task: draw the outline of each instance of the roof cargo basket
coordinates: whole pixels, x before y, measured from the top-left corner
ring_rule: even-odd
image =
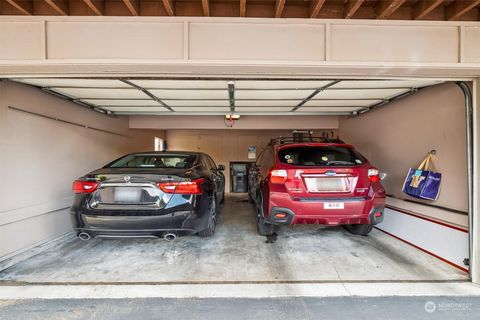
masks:
[[[271,139],[269,144],[272,145],[281,145],[297,143],[302,143],[302,142],[306,143],[310,142],[325,143],[335,143],[342,144],[346,143],[342,140],[337,138],[329,138],[325,136],[319,137],[307,136],[303,136],[300,140],[299,137],[294,135],[295,136],[289,137],[280,137]]]

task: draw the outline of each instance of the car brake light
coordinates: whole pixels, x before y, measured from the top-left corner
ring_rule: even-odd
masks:
[[[276,184],[282,184],[286,182],[287,178],[287,171],[285,170],[272,170],[270,173],[270,182]]]
[[[91,193],[96,190],[99,184],[98,182],[92,181],[87,181],[77,180],[73,182],[72,191],[77,194],[87,193]]]
[[[372,168],[368,170],[368,178],[370,181],[371,182],[378,182],[380,181],[379,172],[377,169],[373,168]]]
[[[201,190],[200,186],[204,181],[203,177],[202,179],[198,179],[190,181],[173,182],[157,183],[158,186],[163,192],[171,194],[175,193],[176,194],[202,194],[202,190]]]

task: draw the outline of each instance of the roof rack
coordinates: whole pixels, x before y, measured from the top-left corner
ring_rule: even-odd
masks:
[[[342,140],[338,138],[329,138],[325,136],[321,137],[305,136],[301,137],[280,137],[271,139],[269,145],[280,145],[298,143],[312,142],[327,143],[332,143],[342,144],[346,143]]]

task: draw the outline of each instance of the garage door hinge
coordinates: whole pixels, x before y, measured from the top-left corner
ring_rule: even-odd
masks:
[[[463,261],[464,265],[466,266],[470,266],[470,259],[469,258],[465,258]]]

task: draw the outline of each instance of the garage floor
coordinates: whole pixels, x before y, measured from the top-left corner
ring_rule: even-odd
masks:
[[[72,237],[58,243],[41,252],[0,271],[0,281],[4,284],[13,282],[44,283],[216,283],[243,282],[248,283],[291,282],[325,282],[406,281],[467,280],[467,274],[375,229],[368,237],[353,236],[340,227],[300,226],[281,228],[277,239],[274,243],[266,243],[266,238],[259,236],[256,232],[254,208],[243,195],[230,195],[222,209],[219,225],[213,238],[184,237],[172,242],[156,239],[96,239],[84,242]]]

